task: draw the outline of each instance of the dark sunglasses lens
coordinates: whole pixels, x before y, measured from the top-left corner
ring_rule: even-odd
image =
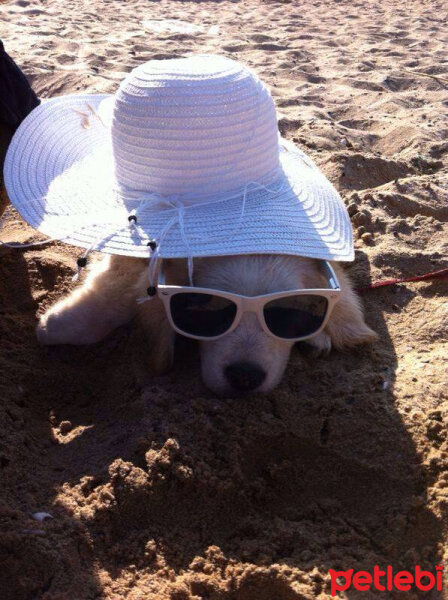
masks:
[[[170,304],[171,314],[174,323],[179,330],[191,335],[206,337],[214,337],[223,334],[230,328],[234,321],[237,311],[237,307],[235,303],[230,300],[214,295],[202,293],[180,293],[172,296]]]
[[[277,299],[267,303],[264,308],[264,314],[266,325],[274,335],[282,338],[293,339],[310,336],[318,330],[324,321],[328,307],[328,303],[327,299],[321,296],[313,295],[296,295]]]

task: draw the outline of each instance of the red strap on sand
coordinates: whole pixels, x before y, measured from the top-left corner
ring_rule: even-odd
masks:
[[[418,276],[400,279],[393,279],[376,282],[368,286],[360,288],[357,288],[358,293],[362,293],[372,289],[404,283],[411,282],[415,282],[434,279],[448,278],[448,268],[428,273]]]

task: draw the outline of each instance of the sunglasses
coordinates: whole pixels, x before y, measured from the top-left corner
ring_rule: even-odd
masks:
[[[340,287],[335,272],[329,263],[324,260],[321,264],[322,272],[326,276],[328,287],[323,289],[302,289],[278,292],[256,296],[246,296],[213,289],[188,286],[165,285],[162,260],[158,275],[158,295],[163,302],[167,316],[174,330],[183,335],[197,340],[215,340],[233,331],[238,325],[244,313],[252,312],[257,315],[260,325],[267,334],[283,340],[294,341],[304,340],[316,335],[323,330],[340,295]]]

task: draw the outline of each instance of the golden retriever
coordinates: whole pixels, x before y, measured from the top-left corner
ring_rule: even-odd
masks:
[[[37,328],[38,339],[43,344],[92,344],[101,340],[114,329],[136,317],[139,324],[148,340],[148,365],[152,373],[161,373],[172,365],[175,333],[168,322],[161,300],[155,295],[150,301],[139,304],[136,299],[146,295],[148,284],[148,260],[112,255],[93,265],[84,284],[49,309],[41,318]],[[228,366],[241,363],[263,376],[254,376],[250,391],[267,392],[276,386],[282,378],[294,342],[275,338],[264,332],[254,314],[246,313],[235,330],[216,340],[200,341],[202,378],[207,387],[219,395],[236,394],[239,390],[238,382],[229,376]],[[194,259],[195,285],[250,296],[265,294],[281,290],[324,287],[323,275],[314,259],[282,255],[240,255]],[[327,352],[333,347],[339,349],[373,341],[377,336],[365,323],[360,303],[345,272],[338,264],[333,264],[341,286],[341,294],[324,331],[307,341],[320,351]],[[185,259],[172,259],[167,261],[166,273],[167,283],[187,285],[188,279]]]

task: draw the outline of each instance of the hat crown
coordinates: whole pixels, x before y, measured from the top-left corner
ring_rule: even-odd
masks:
[[[208,195],[240,189],[251,181],[266,182],[276,176],[279,164],[278,130],[274,103],[267,89],[249,69],[226,57],[203,55],[183,59],[150,61],[133,70],[122,83],[115,97],[111,130],[117,183],[125,189],[149,192],[165,195],[188,194]]]

